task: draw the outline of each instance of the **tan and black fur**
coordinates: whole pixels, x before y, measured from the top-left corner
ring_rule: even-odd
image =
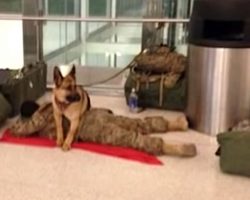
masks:
[[[76,84],[76,75],[75,77],[76,70],[74,64],[71,71],[67,76],[63,77],[57,65],[54,69],[54,82],[55,86],[53,90],[52,100],[53,110],[56,127],[56,141],[57,145],[61,147],[65,151],[69,150],[77,132],[79,127],[79,123],[82,119],[83,115],[86,111],[90,109],[90,102],[89,97],[86,91]],[[63,116],[69,120],[70,124],[70,127],[64,137],[64,131],[62,125]]]

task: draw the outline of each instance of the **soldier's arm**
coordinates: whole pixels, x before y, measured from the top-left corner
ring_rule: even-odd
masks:
[[[38,132],[45,128],[48,122],[47,121],[48,117],[49,119],[49,115],[52,115],[52,106],[48,104],[42,106],[29,118],[24,119],[22,118],[18,118],[16,122],[9,128],[13,135],[18,136],[28,136]]]

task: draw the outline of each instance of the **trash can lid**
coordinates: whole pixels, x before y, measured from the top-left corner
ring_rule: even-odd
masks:
[[[193,11],[190,19],[189,28],[189,34],[188,39],[189,43],[199,45],[211,47],[243,48],[250,48],[250,0],[229,0],[225,1],[219,0],[195,0],[194,2]]]
[[[194,0],[193,11],[191,17],[191,18],[195,18],[219,20],[241,20],[250,19],[250,0]]]

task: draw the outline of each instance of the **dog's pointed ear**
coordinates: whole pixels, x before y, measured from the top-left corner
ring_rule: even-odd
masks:
[[[72,68],[69,74],[71,76],[75,78],[76,70],[76,68],[74,64],[73,64]]]
[[[58,87],[61,85],[63,78],[62,74],[61,74],[60,70],[56,65],[54,68],[54,82],[57,88]]]

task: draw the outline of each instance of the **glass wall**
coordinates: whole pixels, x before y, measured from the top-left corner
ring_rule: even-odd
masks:
[[[46,59],[57,56],[67,49],[67,47],[71,46],[75,43],[80,43],[80,22],[50,21],[45,21],[43,24],[43,52]],[[81,13],[80,4],[80,0],[43,0],[43,11],[44,15],[49,16],[73,16],[80,17],[80,11]]]
[[[21,13],[22,11],[22,0],[0,0],[0,13]]]
[[[181,53],[186,54],[187,23],[191,8],[191,0],[89,0],[32,0],[37,2],[37,12],[34,14],[29,14],[26,3],[31,0],[0,0],[0,13],[13,13],[18,12],[30,17],[46,17],[41,23],[32,22],[32,26],[36,26],[36,39],[43,41],[38,44],[42,47],[42,56],[49,66],[48,81],[52,83],[52,70],[54,65],[75,63],[78,67],[79,83],[93,82],[109,76],[127,65],[142,49],[154,44],[164,43],[175,47]],[[180,22],[166,22],[161,29],[157,30],[158,23],[154,22],[143,22],[151,19],[156,19],[168,21],[170,19],[180,19]],[[113,83],[111,82],[107,84],[109,88],[123,88],[124,76],[122,76]],[[24,46],[31,45],[33,40],[24,40]],[[27,35],[28,30],[26,27],[24,35],[31,38],[31,36]],[[42,31],[39,35],[37,30]],[[187,21],[182,22],[185,18]],[[59,16],[61,20],[57,20]]]
[[[144,13],[145,7],[145,0],[129,0],[125,1],[121,0],[117,0],[116,3],[116,17],[131,17],[142,18]]]
[[[22,20],[6,20],[0,19],[0,68],[7,68],[14,69],[22,67],[24,63],[23,40],[23,33]],[[0,16],[2,15],[6,15],[10,16],[14,15],[18,15],[22,13],[22,0],[0,0]]]

